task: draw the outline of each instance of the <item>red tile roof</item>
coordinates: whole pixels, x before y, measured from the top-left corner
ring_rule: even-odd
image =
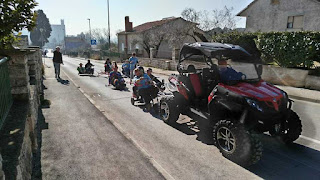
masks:
[[[175,17],[171,18],[166,18],[161,20],[149,22],[139,25],[133,28],[133,32],[139,32],[137,33],[142,32],[148,30],[156,26],[159,26],[164,24],[170,21],[171,21],[181,18],[179,17]],[[125,33],[125,31],[121,31],[123,32],[117,33],[120,34]]]
[[[164,24],[170,21],[175,20],[180,18],[167,18],[169,19],[164,19],[156,21],[150,22],[145,23],[137,26],[132,29],[136,32],[142,32],[152,28],[156,26],[159,26]]]

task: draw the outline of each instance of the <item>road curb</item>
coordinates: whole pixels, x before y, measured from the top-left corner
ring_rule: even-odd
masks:
[[[288,94],[290,98],[297,99],[295,100],[300,100],[309,102],[318,103],[320,104],[320,100],[314,99],[303,97],[292,95]]]
[[[135,140],[127,133],[122,129],[120,125],[113,120],[108,118],[107,117],[104,110],[100,107],[101,106],[96,105],[95,101],[86,93],[80,87],[74,80],[67,75],[63,69],[60,70],[68,77],[68,78],[78,89],[89,101],[89,102],[97,108],[105,117],[110,123],[114,125],[116,129],[138,149],[142,154],[154,167],[165,179],[170,180],[175,180],[157,161],[149,154],[147,150],[146,150],[138,144],[136,140]]]

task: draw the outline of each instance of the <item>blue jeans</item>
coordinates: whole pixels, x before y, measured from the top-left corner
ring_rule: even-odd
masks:
[[[54,62],[55,75],[59,77],[60,77],[60,63],[56,63]]]

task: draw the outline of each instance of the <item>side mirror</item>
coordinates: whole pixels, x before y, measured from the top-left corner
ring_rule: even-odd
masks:
[[[261,76],[263,72],[263,66],[260,64],[258,64],[257,67],[257,72],[259,76]]]

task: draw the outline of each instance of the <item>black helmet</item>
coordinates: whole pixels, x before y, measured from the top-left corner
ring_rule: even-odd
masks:
[[[138,68],[140,72],[144,73],[144,68],[141,66],[138,67]]]

